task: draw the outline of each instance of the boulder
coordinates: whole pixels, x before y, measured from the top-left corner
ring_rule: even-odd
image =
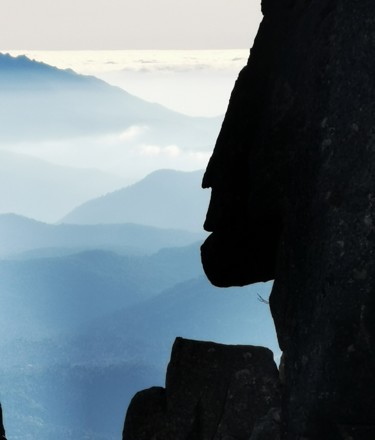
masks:
[[[271,351],[262,347],[227,345],[177,338],[174,344],[166,378],[166,389],[152,388],[137,394],[133,399],[128,409],[123,432],[123,440],[245,440],[249,440],[256,423],[268,414],[272,408],[280,406],[280,388],[277,368]]]
[[[128,409],[123,431],[123,439],[130,440],[152,440],[157,433],[164,427],[165,422],[166,402],[165,389],[160,387],[154,387],[138,392],[133,398]]]

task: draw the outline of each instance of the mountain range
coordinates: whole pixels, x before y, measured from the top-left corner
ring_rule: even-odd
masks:
[[[12,257],[8,254],[0,263],[1,306],[0,317],[2,337],[0,344],[0,386],[4,407],[8,409],[7,426],[12,439],[69,440],[80,438],[100,440],[114,440],[120,436],[125,410],[135,391],[154,385],[162,385],[172,342],[178,336],[228,343],[266,345],[278,352],[274,329],[268,306],[257,299],[257,294],[266,299],[270,289],[269,283],[243,288],[219,289],[212,286],[204,277],[199,254],[200,241],[188,245],[199,234],[165,230],[138,225],[48,225],[13,215],[0,216],[1,248],[19,252],[27,246],[29,250]],[[150,251],[152,237],[156,243],[154,252]],[[160,249],[169,240],[172,247]],[[174,232],[181,241],[177,245]],[[137,244],[136,251],[128,244]],[[111,240],[105,241],[106,234]]]
[[[0,118],[2,122],[2,128],[0,132],[0,141],[15,142],[26,142],[69,138],[104,133],[121,133],[133,125],[147,127],[141,140],[168,144],[177,144],[191,148],[197,146],[210,148],[219,128],[221,118],[198,118],[186,116],[170,110],[158,104],[148,102],[134,96],[122,89],[110,85],[103,81],[91,76],[80,75],[69,69],[64,70],[30,59],[25,56],[12,57],[8,54],[0,54],[0,97],[2,104],[0,108]]]
[[[174,229],[164,229],[134,224],[100,224],[78,225],[60,224],[56,225],[48,224],[12,214],[0,215],[0,258],[21,258],[52,257],[75,253],[84,250],[92,250],[99,249],[119,252],[125,254],[148,254],[157,251],[162,248],[183,246],[202,239],[204,235],[203,232],[191,232]]]
[[[238,344],[260,344],[269,346],[279,355],[273,324],[267,304],[258,301],[257,294],[267,299],[271,284],[260,284],[246,288],[220,289],[211,286],[204,276],[200,261],[199,246],[205,236],[202,227],[210,193],[201,189],[202,171],[185,172],[162,169],[139,179],[130,179],[125,171],[120,179],[105,172],[89,168],[91,159],[100,150],[99,159],[126,165],[129,173],[139,165],[134,159],[155,161],[162,145],[171,157],[183,151],[210,152],[219,129],[220,118],[191,118],[145,101],[95,78],[60,69],[22,57],[15,58],[0,54],[0,117],[2,124],[0,135],[0,301],[0,389],[9,439],[16,440],[85,440],[114,440],[120,438],[126,408],[135,391],[154,385],[162,385],[172,342],[178,336]],[[49,163],[38,158],[40,151],[56,159],[57,163]],[[83,160],[83,167],[76,167],[80,156]],[[65,164],[69,155],[74,168]]]
[[[126,179],[109,173],[93,169],[84,169],[58,165],[30,156],[0,150],[0,213],[16,213],[28,217],[39,219],[48,222],[55,222],[76,206],[80,205],[88,200],[122,187],[128,183]]]
[[[15,57],[0,53],[0,118],[1,122],[0,139],[0,213],[11,212],[46,222],[55,222],[86,201],[102,196],[139,180],[152,171],[164,167],[189,170],[203,167],[213,147],[222,118],[196,118],[179,114],[160,105],[145,101],[94,77],[81,75],[69,70],[64,70],[31,60],[24,56]]]
[[[167,249],[148,256],[121,255],[111,252],[100,250],[87,251],[58,257],[5,260],[0,261],[1,296],[2,306],[0,324],[4,340],[18,337],[47,338],[60,333],[71,331],[87,323],[91,320],[144,300],[176,284],[195,277],[202,273],[199,260],[199,243],[188,247]]]
[[[257,299],[257,293],[267,299],[270,285],[262,284],[245,288],[216,289],[204,278],[199,260],[198,245],[183,248],[163,250],[149,257],[123,257],[103,251],[92,251],[64,257],[0,262],[0,274],[2,282],[2,308],[0,313],[3,335],[7,334],[10,339],[3,337],[0,347],[1,364],[0,371],[0,386],[5,407],[14,408],[9,424],[12,433],[20,430],[20,438],[27,433],[42,440],[48,440],[53,432],[56,440],[72,440],[77,437],[104,440],[115,440],[120,435],[126,407],[135,391],[154,385],[162,385],[172,343],[176,336],[228,343],[268,345],[278,353],[272,321],[268,306]],[[16,315],[18,322],[11,322]]]

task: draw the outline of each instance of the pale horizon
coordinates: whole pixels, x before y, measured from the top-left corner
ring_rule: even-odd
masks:
[[[31,59],[45,63],[61,69],[71,69],[80,74],[94,76],[120,88],[145,100],[161,104],[172,110],[191,116],[219,117],[225,113],[232,88],[240,70],[246,65],[249,54],[249,49],[222,50],[218,49],[212,50],[139,50],[108,50],[90,51],[76,50],[67,51],[10,50],[0,51],[15,56],[24,55]]]

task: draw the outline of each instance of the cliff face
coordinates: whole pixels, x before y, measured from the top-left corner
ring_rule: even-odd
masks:
[[[239,75],[215,149],[204,178],[203,186],[212,188],[212,197],[204,228],[213,232],[202,248],[202,260],[208,277],[217,286],[240,285],[275,278],[270,301],[280,346],[284,353],[284,386],[283,399],[284,439],[375,439],[375,257],[375,79],[375,7],[371,0],[356,0],[269,0],[262,3],[264,17],[247,65]]]

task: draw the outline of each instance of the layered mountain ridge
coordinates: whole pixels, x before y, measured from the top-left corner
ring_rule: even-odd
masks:
[[[178,138],[180,144],[191,147],[206,145],[212,146],[213,137],[221,118],[202,118],[186,116],[168,109],[159,104],[147,102],[121,89],[92,76],[80,75],[69,69],[64,70],[21,56],[15,57],[0,53],[0,95],[2,102],[0,113],[3,123],[0,140],[9,142],[52,139],[55,137],[66,138],[104,133],[121,133],[133,125],[149,127],[143,139],[157,139],[164,143],[175,143]]]
[[[209,198],[209,192],[201,190],[200,185],[203,175],[203,171],[183,172],[172,170],[157,170],[140,181],[132,185],[87,202],[74,210],[62,219],[62,223],[88,224],[93,223],[134,223],[159,227],[180,229],[194,231],[202,231],[205,213]]]

